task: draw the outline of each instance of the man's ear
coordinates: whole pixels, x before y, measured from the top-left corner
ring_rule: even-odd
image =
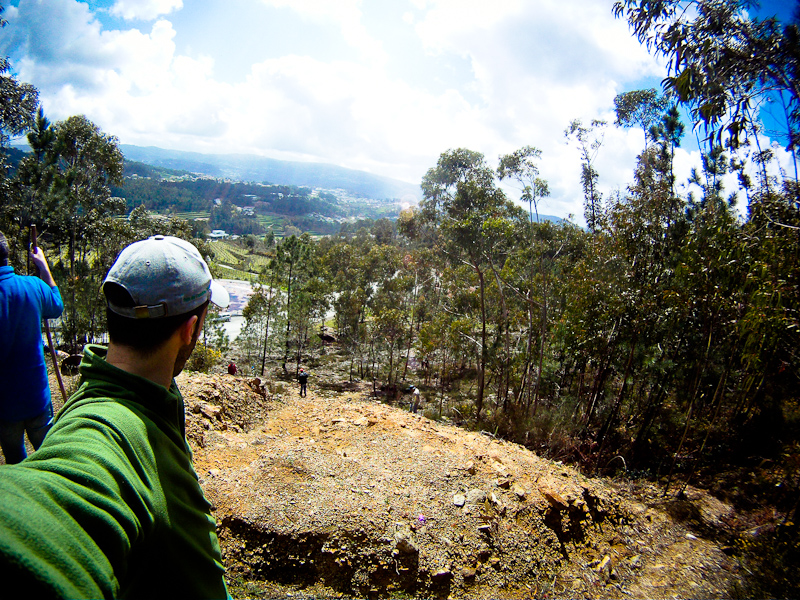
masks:
[[[198,325],[198,315],[193,315],[183,323],[179,329],[181,340],[184,345],[187,345],[191,343],[195,332],[195,330]]]

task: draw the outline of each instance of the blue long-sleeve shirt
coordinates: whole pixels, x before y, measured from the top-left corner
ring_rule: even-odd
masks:
[[[11,266],[0,266],[0,383],[0,420],[22,421],[39,415],[46,409],[51,399],[41,335],[41,318],[56,318],[63,312],[63,302],[58,288],[49,286],[37,277],[16,275]]]

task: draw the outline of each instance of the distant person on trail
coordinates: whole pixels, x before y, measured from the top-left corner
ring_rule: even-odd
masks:
[[[27,455],[24,438],[26,432],[34,449],[38,449],[53,423],[53,411],[42,340],[42,318],[56,318],[63,312],[63,302],[41,248],[36,248],[31,257],[39,272],[39,277],[15,275],[14,268],[8,265],[9,247],[6,237],[0,232],[0,443],[6,464],[20,463]]]
[[[300,368],[297,378],[299,382],[300,386],[300,396],[302,397],[307,396],[307,383],[309,375],[305,372],[303,368]]]
[[[410,410],[412,413],[416,413],[420,406],[420,393],[419,389],[415,386],[411,384],[411,395]]]
[[[228,374],[233,376],[236,375],[237,371],[237,367],[233,361],[230,361],[229,365],[228,366]]]
[[[4,598],[194,598],[223,599],[228,597],[215,522],[193,466],[191,450],[186,440],[184,402],[174,380],[193,352],[211,301],[224,308],[229,296],[212,278],[206,263],[193,245],[175,237],[155,236],[124,248],[106,277],[102,287],[107,303],[109,346],[86,345],[80,369],[80,387],[66,403],[38,451],[18,465],[0,466],[0,583]]]

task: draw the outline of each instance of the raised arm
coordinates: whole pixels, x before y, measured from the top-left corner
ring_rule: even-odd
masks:
[[[41,248],[37,247],[31,251],[31,257],[38,268],[39,276],[45,283],[51,287],[55,287],[56,285],[52,275],[46,258]]]

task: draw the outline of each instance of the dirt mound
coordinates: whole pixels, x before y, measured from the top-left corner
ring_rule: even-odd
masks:
[[[177,381],[185,400],[186,422],[186,434],[189,442],[201,447],[205,445],[205,432],[210,431],[227,431],[238,432],[249,431],[263,423],[269,414],[269,410],[273,404],[271,396],[258,378],[245,379],[227,376],[206,375],[198,373],[180,376]]]
[[[608,480],[586,478],[571,468],[539,458],[522,447],[432,421],[371,400],[367,390],[343,392],[310,390],[308,398],[273,395],[257,381],[224,376],[183,375],[178,380],[187,404],[187,433],[194,450],[197,473],[216,514],[223,555],[234,597],[259,595],[332,596],[387,597],[397,593],[423,597],[513,598],[548,596],[593,597],[725,597],[738,578],[737,565],[714,540],[717,524],[731,508],[694,489],[678,504],[645,487],[621,487]]]

